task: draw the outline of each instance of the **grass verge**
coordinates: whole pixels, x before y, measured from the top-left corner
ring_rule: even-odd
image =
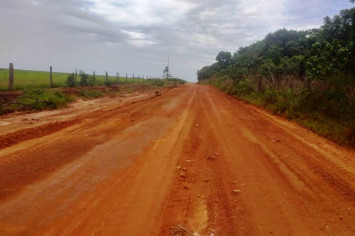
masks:
[[[174,79],[170,80],[153,79],[151,80],[146,80],[140,83],[124,84],[105,86],[71,87],[50,89],[38,88],[30,88],[26,89],[22,92],[19,91],[15,92],[10,92],[0,93],[0,115],[10,113],[16,111],[35,111],[55,109],[61,108],[67,106],[70,102],[74,101],[78,98],[85,99],[93,99],[105,96],[110,97],[114,97],[129,93],[146,91],[147,90],[153,90],[168,87],[175,87],[178,82]]]
[[[248,80],[243,81],[234,87],[223,84],[220,80],[216,79],[206,83],[210,84],[231,95],[255,105],[265,108],[273,113],[295,121],[308,129],[339,144],[350,147],[355,148],[355,110],[351,102],[338,91],[320,90],[307,90],[299,91],[288,89],[275,89],[267,88],[262,92],[256,92],[250,85]]]

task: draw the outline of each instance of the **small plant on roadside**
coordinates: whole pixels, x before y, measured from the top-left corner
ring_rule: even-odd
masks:
[[[90,83],[90,79],[89,75],[84,72],[85,71],[81,71],[79,72],[80,76],[80,86],[88,86]]]
[[[73,73],[69,75],[68,76],[65,83],[67,85],[65,86],[71,87],[75,87],[77,83],[76,82],[74,73]]]
[[[89,76],[89,84],[90,86],[94,86],[96,81],[96,79],[95,75],[91,75],[93,76]]]

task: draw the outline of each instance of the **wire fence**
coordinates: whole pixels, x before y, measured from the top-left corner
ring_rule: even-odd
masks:
[[[49,67],[47,71],[37,71],[21,69],[16,69],[14,64],[10,62],[9,68],[5,69],[0,69],[0,91],[6,91],[21,90],[32,87],[41,88],[48,88],[63,87],[67,86],[66,82],[69,75],[73,74],[77,84],[80,84],[81,72],[76,69],[72,73],[64,72],[55,72],[52,66]],[[106,85],[136,83],[141,83],[148,79],[158,79],[158,77],[147,76],[143,75],[137,74],[128,75],[128,73],[120,73],[118,72],[111,76],[107,71],[105,75],[97,75],[94,70],[89,76],[96,79],[93,80],[95,81],[94,85]]]

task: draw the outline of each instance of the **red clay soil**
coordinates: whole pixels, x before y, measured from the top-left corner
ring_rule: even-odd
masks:
[[[24,116],[0,118],[0,135],[7,138],[7,142],[0,151],[0,235],[181,235],[284,235],[355,235],[355,152],[338,146],[293,123],[230,97],[211,87],[190,84],[164,92],[161,96],[124,105],[116,100],[95,103],[100,109],[88,109],[85,113],[80,106],[49,113],[27,114],[29,121],[32,116],[42,117],[39,122],[20,124]],[[21,133],[27,136],[21,140]]]

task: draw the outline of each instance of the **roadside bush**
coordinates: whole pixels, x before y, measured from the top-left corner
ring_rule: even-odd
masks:
[[[324,114],[332,118],[341,118],[343,119],[350,115],[353,108],[350,107],[350,103],[346,95],[340,91],[330,91],[314,90],[305,92],[300,101],[300,109],[304,112],[312,113],[312,112],[316,111],[320,113]]]
[[[234,90],[236,95],[239,96],[251,94],[253,91],[253,89],[250,84],[250,80],[243,80],[239,82],[236,86]]]
[[[88,86],[90,81],[90,79],[89,75],[84,72],[85,71],[81,71],[79,72],[80,76],[80,86]]]
[[[287,113],[287,117],[292,117],[293,113],[297,110],[299,109],[299,95],[294,91],[290,89],[285,89],[287,90],[280,91],[276,91],[278,96],[277,95],[277,100],[275,104],[275,112],[279,114]]]
[[[69,75],[68,76],[65,82],[66,86],[71,87],[75,87],[77,83],[76,82],[74,73]]]
[[[262,93],[252,87],[250,80],[243,80],[233,86],[225,77],[212,77],[214,78],[204,80],[198,83],[205,84],[210,84],[229,94],[233,93],[238,97],[257,105],[262,106],[271,111],[287,118],[292,119],[315,132],[321,135],[339,143],[355,147],[355,106],[351,99],[344,91],[336,87],[330,90],[326,87],[322,88],[309,88],[281,86],[275,88],[267,87]]]
[[[278,100],[278,95],[276,90],[275,89],[271,89],[270,88],[266,89],[263,95],[263,105],[266,106],[270,104],[275,104]]]

